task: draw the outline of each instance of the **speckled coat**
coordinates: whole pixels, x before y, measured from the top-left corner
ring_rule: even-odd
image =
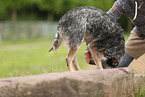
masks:
[[[88,44],[93,42],[98,51],[103,53],[106,58],[113,57],[115,57],[118,61],[118,63],[121,59],[124,53],[124,40],[123,31],[120,25],[105,12],[100,9],[86,6],[87,7],[80,7],[73,9],[68,12],[59,20],[57,28],[57,31],[53,45],[51,50],[55,50],[59,45],[61,40],[62,41],[63,40],[69,49],[69,50],[77,47],[78,49],[83,42],[85,41]],[[101,49],[104,48],[103,50]]]

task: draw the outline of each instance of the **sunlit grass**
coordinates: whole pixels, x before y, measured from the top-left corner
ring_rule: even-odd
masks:
[[[127,42],[128,36],[129,38],[130,33],[124,33],[125,42],[126,40]]]
[[[145,87],[141,86],[143,87],[141,87],[137,90],[134,89],[135,95],[135,97],[145,97]]]
[[[59,72],[68,71],[68,69],[65,61],[65,57],[66,57],[68,52],[66,48],[62,43],[61,47],[58,50],[52,53],[48,53],[48,51],[51,47],[53,42],[53,38],[47,38],[49,39],[44,38],[46,39],[28,40],[24,40],[13,42],[4,42],[0,44],[0,78],[17,76],[30,75],[46,73],[55,72]],[[84,54],[86,47],[85,43],[84,43],[79,50],[77,55],[79,64],[81,69],[86,70],[88,66],[84,58]],[[125,38],[127,39],[128,37],[129,36],[125,34]]]
[[[59,72],[68,71],[67,66],[65,60],[65,58],[68,52],[66,48],[65,48],[63,44],[58,50],[52,53],[48,53],[48,51],[51,47],[53,40],[53,39],[44,39],[40,40],[27,42],[29,41],[27,41],[19,43],[11,43],[7,42],[0,45],[0,78],[17,76],[30,75],[46,73],[55,72]],[[86,46],[87,45],[83,44],[78,53],[78,58],[81,69],[86,69],[88,65],[86,63],[84,58],[84,54]]]

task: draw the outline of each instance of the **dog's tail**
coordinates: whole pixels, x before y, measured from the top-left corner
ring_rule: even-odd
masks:
[[[62,39],[63,40],[61,35],[57,32],[55,36],[55,37],[52,47],[49,51],[50,53],[58,49],[62,43]]]

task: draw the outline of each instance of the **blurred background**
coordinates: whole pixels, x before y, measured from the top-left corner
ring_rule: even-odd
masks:
[[[57,23],[61,16],[65,14],[68,11],[76,7],[87,6],[91,6],[99,8],[105,11],[108,11],[112,6],[115,1],[116,0],[0,0],[0,78],[28,75],[47,73],[53,72],[57,72],[68,71],[67,64],[66,66],[65,58],[67,55],[67,50],[63,45],[55,52],[50,54],[48,51],[51,47],[52,43],[53,43],[54,35],[56,32],[56,27]],[[84,54],[86,47],[85,43],[84,43],[79,50],[77,56],[78,58],[78,62],[82,70],[94,69],[94,67],[89,67],[84,58]],[[125,33],[129,33],[132,28],[132,25],[127,17],[123,16],[122,18],[117,21],[120,23],[123,28]],[[125,34],[125,38],[127,39],[129,34]]]
[[[55,31],[56,33],[56,28],[57,22],[61,16],[71,9],[82,6],[91,6],[99,8],[105,11],[108,11],[112,6],[115,1],[116,0],[14,0],[16,1],[10,0],[0,0],[0,7],[1,5],[0,12],[0,42],[7,40],[14,41],[16,41],[24,39],[34,39],[42,37],[49,37],[54,36]],[[127,17],[123,16],[119,21],[118,19],[119,22],[122,26],[125,32],[129,32],[131,30],[132,26],[129,19]]]

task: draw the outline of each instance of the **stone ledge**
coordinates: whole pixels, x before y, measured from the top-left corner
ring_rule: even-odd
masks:
[[[16,77],[3,79],[0,79],[0,97],[127,97],[131,96],[132,97],[134,96],[133,86],[134,80],[133,82],[134,76],[133,69],[131,68],[122,68],[124,69],[118,68],[120,69],[114,69],[96,70],[86,71],[70,72],[54,73],[38,75],[20,77]]]

